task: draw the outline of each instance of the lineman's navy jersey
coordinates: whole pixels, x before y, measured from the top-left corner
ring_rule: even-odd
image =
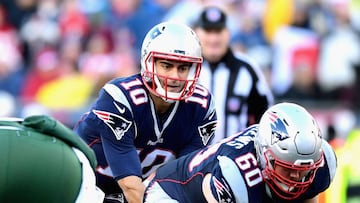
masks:
[[[104,177],[111,177],[117,180],[128,176],[133,175],[145,178],[160,165],[168,161],[189,153],[206,146],[213,134],[216,123],[216,114],[212,97],[208,90],[199,85],[197,85],[193,95],[184,101],[178,101],[173,103],[171,109],[166,113],[162,115],[156,114],[154,105],[143,82],[140,73],[129,77],[114,79],[105,85],[100,92],[99,96],[91,110],[79,122],[75,128],[75,130],[88,144],[95,151],[99,164],[97,169],[98,181],[101,186]],[[107,193],[111,193],[115,191],[108,188],[101,188]],[[119,188],[116,183],[112,186]]]
[[[156,181],[161,187],[171,198],[176,200],[181,203],[190,203],[194,202],[201,203],[206,201],[202,191],[202,183],[206,174],[211,173],[210,183],[213,196],[220,202],[232,202],[243,203],[248,202],[252,203],[269,202],[281,202],[274,197],[270,199],[266,192],[266,188],[258,162],[253,139],[256,134],[258,129],[257,125],[253,125],[242,132],[228,138],[223,141],[168,163],[158,169],[155,177],[148,186],[145,193],[145,201],[149,190]],[[296,199],[292,201],[287,200],[282,202],[300,202],[306,199],[310,199],[326,189],[330,184],[336,168],[336,164],[335,155],[325,140],[325,145],[324,150],[326,159],[325,165],[318,170],[314,181],[308,190]]]

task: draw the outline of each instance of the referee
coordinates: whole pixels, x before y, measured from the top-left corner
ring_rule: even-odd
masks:
[[[213,143],[233,134],[252,124],[259,122],[261,116],[269,106],[273,104],[273,96],[263,74],[256,64],[247,57],[231,50],[230,45],[230,32],[226,24],[226,14],[220,9],[213,6],[204,8],[194,25],[194,29],[201,41],[204,61],[201,72],[200,82],[211,91],[215,98],[218,120],[218,124],[213,141]]]

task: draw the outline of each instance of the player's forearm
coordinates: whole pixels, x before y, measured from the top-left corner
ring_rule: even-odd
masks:
[[[125,191],[124,190],[124,194],[128,203],[142,203],[143,201],[144,189],[129,189]]]
[[[140,178],[136,176],[129,176],[119,180],[118,183],[121,188],[122,189],[128,203],[142,203],[143,201],[143,197],[145,189],[145,187],[143,183],[142,182],[141,178]]]

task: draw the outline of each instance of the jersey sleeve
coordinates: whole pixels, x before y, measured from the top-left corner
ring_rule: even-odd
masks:
[[[110,121],[106,116],[105,120],[101,114],[97,114],[97,117],[103,121],[106,125],[105,130],[101,134],[105,156],[112,171],[113,175],[116,180],[131,175],[141,177],[142,174],[140,161],[134,144],[134,140],[136,135],[135,123],[129,102],[126,96],[126,92],[124,92],[119,88],[114,85],[109,84],[104,87],[104,103],[99,103],[98,109],[107,109],[110,113]],[[107,101],[111,101],[110,105]]]
[[[112,172],[112,174],[115,179],[119,179],[131,175],[135,175],[141,177],[141,166],[134,143],[136,129],[132,113],[130,110],[130,105],[124,92],[114,84],[107,83],[100,92],[99,96],[89,114],[85,119],[85,123],[82,128],[80,134],[86,133],[95,134],[101,139],[104,154]]]
[[[228,157],[224,156],[218,156],[218,166],[213,170],[211,179],[210,180],[210,185],[212,193],[216,200],[220,202],[235,202],[240,203],[244,202],[249,202],[248,196],[248,192],[246,184],[235,162]]]
[[[196,95],[191,97],[193,98],[188,100],[202,105],[197,105],[196,112],[196,116],[199,117],[196,122],[193,126],[194,129],[192,130],[193,134],[184,146],[180,153],[180,156],[184,155],[209,145],[214,136],[215,131],[217,123],[217,117],[214,100],[210,92],[202,86],[197,86],[202,90],[202,94],[193,94]],[[205,104],[204,101],[208,101]]]
[[[198,130],[199,133],[202,138],[204,145],[209,145],[214,137],[214,135],[217,123],[217,116],[214,99],[212,96],[213,95],[209,93],[209,100],[210,100],[208,109],[207,110],[206,114],[201,124],[199,125]]]

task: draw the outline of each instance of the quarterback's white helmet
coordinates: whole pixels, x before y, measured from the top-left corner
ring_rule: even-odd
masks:
[[[255,144],[262,169],[263,169],[264,180],[274,193],[284,199],[290,200],[295,198],[305,192],[312,182],[318,168],[322,166],[324,161],[321,145],[322,139],[319,127],[311,114],[304,108],[296,104],[283,102],[275,105],[271,107],[265,112],[260,121],[258,134],[255,138]],[[300,174],[298,179],[287,177],[274,170],[278,165],[288,171],[295,171]]]
[[[202,60],[201,46],[198,38],[194,31],[189,27],[185,25],[172,22],[164,22],[155,26],[148,32],[143,41],[141,53],[141,73],[145,84],[149,91],[167,101],[182,100],[190,97],[193,93],[200,74]],[[174,60],[182,62],[188,62],[192,64],[187,79],[171,78],[158,74],[155,65],[155,59],[159,59]],[[179,92],[171,92],[167,90],[168,79],[184,81],[186,86]],[[163,79],[165,82],[164,88],[160,83],[159,78]]]

